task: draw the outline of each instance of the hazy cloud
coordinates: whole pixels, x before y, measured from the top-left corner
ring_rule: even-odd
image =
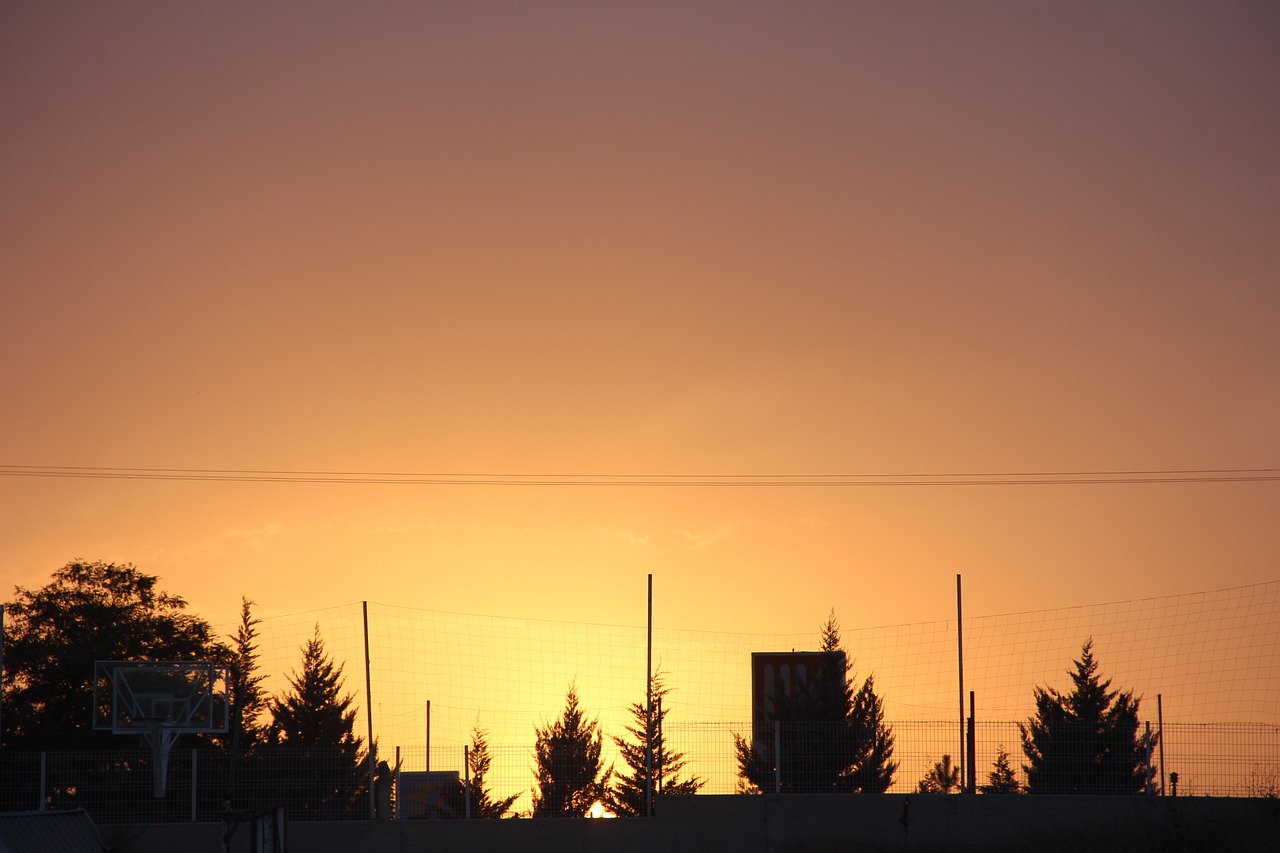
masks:
[[[683,550],[690,551],[702,551],[713,547],[733,535],[736,529],[735,525],[726,523],[721,525],[709,533],[704,533],[686,530],[681,530],[678,535],[683,541]]]
[[[256,528],[245,530],[232,530],[224,534],[224,538],[235,541],[242,541],[256,550],[262,548],[266,539],[273,538],[288,531],[282,523],[270,523]]]

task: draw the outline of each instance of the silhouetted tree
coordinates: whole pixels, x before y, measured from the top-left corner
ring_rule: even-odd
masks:
[[[869,675],[855,694],[850,726],[857,732],[858,747],[854,754],[858,759],[845,773],[848,788],[853,791],[868,793],[884,793],[892,783],[898,764],[892,760],[894,748],[894,738],[891,730],[885,722],[882,699],[875,693],[873,676]]]
[[[269,767],[276,774],[283,774],[287,808],[314,818],[337,816],[350,809],[362,792],[367,792],[367,771],[361,756],[362,739],[354,734],[356,711],[351,706],[354,696],[342,694],[343,684],[342,667],[328,656],[317,624],[313,638],[303,645],[302,669],[288,677],[289,690],[282,696],[271,700],[270,709],[272,720],[267,734]]]
[[[501,818],[509,811],[519,794],[496,800],[488,789],[486,781],[491,765],[491,758],[488,742],[488,733],[477,725],[473,730],[468,759],[471,793],[471,813],[474,817],[492,819]]]
[[[1091,638],[1085,644],[1071,676],[1074,686],[1070,693],[1063,694],[1053,689],[1035,688],[1036,714],[1026,725],[1020,724],[1023,750],[1029,762],[1024,768],[1029,793],[1056,793],[1125,794],[1142,792],[1152,775],[1147,763],[1145,739],[1138,734],[1139,700],[1134,698],[1131,691],[1108,690],[1112,680],[1100,681]]]
[[[987,784],[980,786],[981,794],[1015,794],[1020,793],[1021,788],[1010,762],[1010,755],[1001,744],[998,750],[997,757],[989,774]]]
[[[324,643],[317,624],[313,637],[303,645],[302,673],[294,672],[288,679],[291,690],[271,701],[272,722],[270,728],[270,738],[274,742],[298,746],[323,746],[360,745],[362,741],[354,732],[356,710],[350,707],[354,698],[353,694],[341,695],[344,684],[341,665],[336,664],[326,653]]]
[[[252,613],[254,602],[242,596],[241,619],[235,635],[231,639],[230,655],[228,661],[231,668],[230,697],[231,730],[228,738],[229,744],[241,750],[251,750],[266,739],[267,726],[262,719],[269,707],[269,698],[261,686],[266,677],[258,669],[257,626],[261,623]]]
[[[649,749],[652,745],[652,766],[653,794],[695,794],[705,782],[695,775],[683,780],[678,777],[686,764],[683,754],[668,749],[664,735],[664,725],[668,709],[663,701],[669,692],[660,672],[653,675],[649,692],[654,706],[651,718],[643,703],[633,703],[629,708],[635,725],[625,727],[632,739],[617,737],[612,738],[631,773],[625,775],[617,774],[611,793],[610,808],[619,815],[642,816],[647,814],[649,767]]]
[[[496,819],[504,817],[518,798],[518,794],[496,800],[489,791],[485,780],[491,766],[487,732],[477,726],[473,729],[470,747],[467,754],[468,778],[465,782],[460,777],[456,782],[431,791],[430,795],[411,799],[409,803],[411,809],[419,811],[432,818],[464,818],[468,815],[467,793],[470,789],[470,817],[481,819]]]
[[[891,783],[898,764],[892,761],[894,737],[884,721],[882,700],[875,694],[873,677],[869,676],[855,693],[851,667],[841,645],[838,622],[833,611],[821,629],[821,647],[827,657],[805,686],[796,690],[791,698],[775,694],[771,718],[764,721],[754,741],[735,735],[735,746],[744,790],[774,791],[776,777],[783,792],[885,792]],[[775,774],[773,723],[779,723],[780,751]]]
[[[533,796],[533,817],[584,817],[595,802],[606,802],[612,768],[604,768],[602,762],[602,734],[597,720],[586,720],[580,708],[575,686],[571,685],[567,693],[566,706],[561,718],[551,724],[536,729],[535,760],[536,789]]]
[[[943,754],[941,761],[935,763],[933,767],[918,784],[916,793],[927,794],[947,794],[960,791],[960,770],[958,766],[952,766],[950,754]]]
[[[55,571],[49,584],[34,591],[17,586],[14,600],[6,604],[3,687],[3,743],[8,747],[81,749],[88,747],[120,748],[121,740],[110,732],[93,732],[93,681],[95,660],[220,660],[226,653],[206,621],[186,611],[185,599],[159,589],[159,577],[143,573],[131,564],[75,561]]]
[[[240,781],[261,772],[264,757],[256,754],[258,748],[266,742],[267,727],[262,718],[268,710],[268,697],[262,687],[265,676],[258,670],[257,637],[258,620],[252,613],[254,602],[242,596],[241,621],[225,654],[225,660],[230,672],[228,688],[229,710],[228,733],[211,736],[227,753],[226,787],[221,801],[232,809],[242,807]]]

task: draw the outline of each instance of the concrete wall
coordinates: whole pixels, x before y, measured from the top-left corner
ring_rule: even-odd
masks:
[[[822,853],[826,851],[903,851],[907,853],[968,853],[972,851],[1178,851],[1182,853],[1280,850],[1280,800],[1211,798],[887,795],[819,796],[701,796],[659,799],[653,820],[363,821],[290,823],[289,850],[295,853],[406,853],[413,851],[573,853],[688,853],[729,850],[745,853]],[[221,853],[223,829],[220,823],[102,826],[103,837],[117,853],[156,853],[179,850],[189,853]],[[233,836],[233,853],[248,853],[248,826],[241,826]]]

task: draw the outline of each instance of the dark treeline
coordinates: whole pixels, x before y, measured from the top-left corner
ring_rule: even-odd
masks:
[[[72,562],[54,572],[49,583],[35,591],[19,587],[5,607],[3,715],[4,774],[26,766],[17,756],[42,751],[80,751],[103,757],[78,773],[75,782],[51,786],[45,795],[50,806],[88,808],[119,793],[123,779],[147,771],[148,755],[121,763],[121,737],[94,727],[94,661],[213,661],[227,667],[227,732],[183,736],[180,743],[208,754],[204,766],[223,768],[222,807],[236,812],[285,804],[292,818],[366,817],[370,807],[369,745],[355,733],[354,695],[344,689],[343,665],[329,657],[318,626],[300,650],[300,663],[279,695],[266,695],[259,667],[254,603],[245,597],[236,634],[218,639],[208,622],[188,611],[185,600],[160,588],[159,579],[128,564]],[[741,792],[884,792],[895,782],[894,739],[871,675],[857,681],[833,612],[818,633],[824,664],[805,684],[776,700],[750,737],[735,738]],[[1103,679],[1088,640],[1071,674],[1073,690],[1034,689],[1035,713],[1021,728],[1023,784],[1002,747],[981,793],[1140,793],[1151,781],[1146,737],[1138,733],[1138,699]],[[532,817],[581,817],[598,808],[629,817],[648,813],[651,794],[697,794],[706,780],[686,772],[686,756],[671,749],[664,736],[669,690],[661,673],[654,674],[649,696],[631,705],[626,736],[610,738],[624,767],[602,763],[603,731],[581,706],[575,685],[570,685],[561,716],[535,730]],[[520,793],[493,794],[487,786],[491,760],[487,733],[476,724],[468,755],[467,778],[410,804],[416,793],[405,791],[406,805],[418,817],[508,817]],[[922,793],[961,791],[959,772],[946,754],[916,787]],[[0,809],[30,810],[29,796],[8,802],[21,786],[0,777]],[[389,791],[392,775],[384,763],[374,778]],[[139,817],[148,817],[153,805],[140,796]]]
[[[103,757],[80,768],[73,781],[52,784],[45,793],[49,806],[94,808],[106,801],[118,802],[120,775],[150,773],[154,755],[120,759],[126,739],[93,725],[105,710],[94,706],[95,661],[212,661],[227,667],[227,732],[183,735],[175,745],[207,753],[202,765],[223,770],[224,786],[216,792],[230,808],[258,809],[283,803],[298,817],[337,817],[349,812],[368,790],[364,743],[354,732],[353,696],[343,690],[342,665],[329,658],[319,631],[303,646],[300,668],[289,676],[281,696],[265,696],[257,665],[256,624],[249,599],[242,600],[241,624],[233,638],[217,639],[207,621],[187,611],[185,599],[160,589],[159,579],[128,564],[73,562],[56,571],[47,585],[34,591],[19,587],[13,600],[5,605],[3,704],[3,747],[8,754],[17,751],[79,751]],[[31,808],[20,785],[5,780],[0,796],[24,798],[5,807]],[[139,810],[145,816],[155,805],[140,797]]]

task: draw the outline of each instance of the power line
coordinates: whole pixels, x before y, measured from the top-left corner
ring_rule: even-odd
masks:
[[[994,486],[1134,485],[1263,482],[1280,481],[1280,468],[1173,469],[1153,470],[893,473],[719,474],[631,473],[425,473],[262,470],[1,465],[0,476],[11,477],[289,483],[368,485],[470,486],[712,487],[789,488],[799,487]]]

